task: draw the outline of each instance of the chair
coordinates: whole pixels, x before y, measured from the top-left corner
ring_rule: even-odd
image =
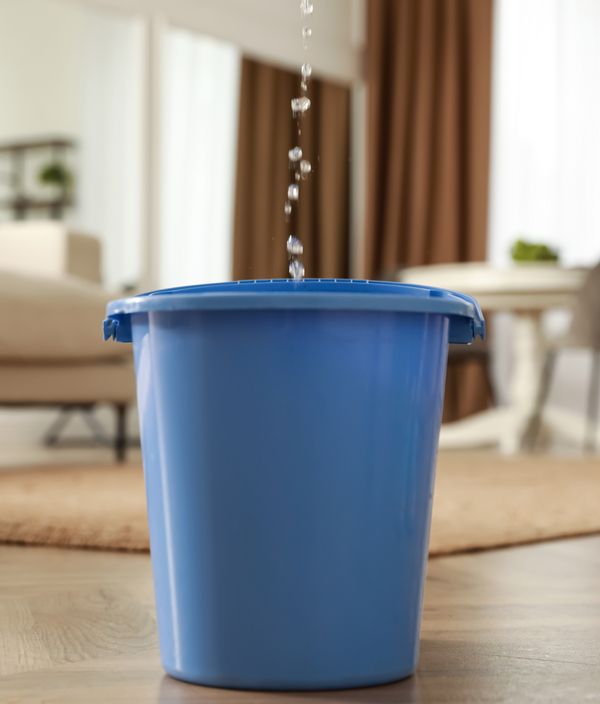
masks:
[[[592,362],[587,402],[587,422],[584,447],[589,452],[595,451],[600,394],[600,262],[589,272],[577,297],[569,330],[566,335],[549,340],[543,369],[539,395],[531,431],[531,444],[535,446],[538,436],[544,407],[550,390],[557,357],[561,351],[568,349],[587,349],[591,352]]]

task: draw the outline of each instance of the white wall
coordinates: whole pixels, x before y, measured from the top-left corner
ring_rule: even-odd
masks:
[[[78,66],[81,44],[81,10],[58,0],[0,0],[0,143],[9,142],[17,138],[26,139],[50,135],[72,137],[77,136],[79,125],[79,70]],[[36,180],[39,169],[50,157],[50,153],[38,152],[27,160],[23,176],[27,192],[36,195],[41,195],[43,189]],[[9,196],[8,183],[1,178],[8,158],[4,155],[0,160],[0,197]],[[9,221],[12,217],[10,211],[0,211],[0,219]]]
[[[167,23],[177,27],[227,41],[235,45],[244,53],[265,60],[292,67],[299,66],[304,55],[300,37],[301,20],[298,0],[192,0],[93,0],[97,5],[146,16],[155,15]],[[311,50],[311,63],[321,75],[340,80],[353,81],[362,75],[362,21],[364,0],[314,0],[315,11],[311,22],[314,32]],[[71,0],[84,4],[90,0]]]
[[[0,0],[0,140],[12,139],[16,135],[28,136],[52,133],[69,134],[77,133],[79,128],[79,64],[81,48],[81,9],[57,0]]]
[[[75,218],[77,225],[84,230],[98,233],[103,242],[103,280],[109,288],[120,289],[124,284],[137,285],[142,277],[144,157],[143,113],[145,106],[145,40],[143,23],[139,18],[83,7],[82,50],[79,58],[80,82],[78,89],[80,124],[80,153],[79,204]]]

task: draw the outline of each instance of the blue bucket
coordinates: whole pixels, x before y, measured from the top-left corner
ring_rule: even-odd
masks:
[[[311,279],[246,281],[163,290],[109,304],[104,335],[134,345],[160,649],[164,669],[175,678],[206,685],[250,689],[304,690],[366,686],[397,680],[414,673],[418,655],[419,629],[438,436],[442,409],[448,342],[467,343],[484,334],[484,321],[477,303],[466,295],[425,287],[369,281]]]

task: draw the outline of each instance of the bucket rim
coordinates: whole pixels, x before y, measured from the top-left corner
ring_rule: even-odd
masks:
[[[212,284],[202,284],[161,289],[112,301],[108,304],[103,336],[125,342],[131,342],[131,315],[157,312],[247,310],[307,310],[397,312],[446,315],[450,318],[450,342],[469,343],[476,337],[484,338],[485,322],[479,305],[474,298],[465,294],[440,288],[398,282],[332,278],[311,278],[298,281],[291,279],[266,279],[244,280]]]

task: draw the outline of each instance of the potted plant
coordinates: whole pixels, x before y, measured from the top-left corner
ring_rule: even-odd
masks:
[[[520,264],[557,264],[559,261],[559,251],[543,243],[528,241],[520,238],[511,246],[511,257],[514,262]]]
[[[38,180],[42,185],[51,187],[54,189],[57,198],[68,199],[71,193],[73,182],[73,175],[69,168],[62,162],[55,160],[43,165],[38,174]]]

